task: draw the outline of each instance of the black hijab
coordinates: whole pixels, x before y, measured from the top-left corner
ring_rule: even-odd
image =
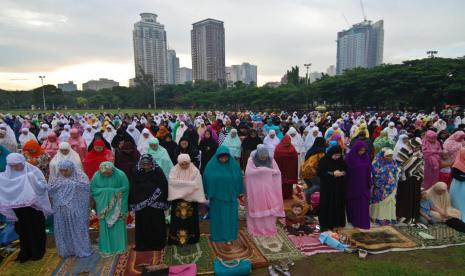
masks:
[[[325,153],[326,149],[326,142],[324,138],[322,137],[316,137],[312,146],[307,152],[305,156],[305,160],[306,160],[311,156],[320,153]]]

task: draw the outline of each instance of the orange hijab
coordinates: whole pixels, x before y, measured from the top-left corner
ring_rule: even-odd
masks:
[[[34,162],[33,160],[34,160],[45,154],[45,153],[44,149],[42,149],[38,142],[34,140],[30,140],[26,142],[23,147],[23,153],[26,158],[30,164],[35,165],[37,164],[32,164],[31,161]]]

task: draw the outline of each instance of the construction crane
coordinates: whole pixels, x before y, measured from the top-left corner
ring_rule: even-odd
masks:
[[[349,22],[344,14],[345,13],[342,13],[342,17],[343,17],[348,26],[349,27],[350,27],[350,23]]]
[[[361,9],[363,17],[364,22],[367,21],[363,3],[363,0],[360,0]]]

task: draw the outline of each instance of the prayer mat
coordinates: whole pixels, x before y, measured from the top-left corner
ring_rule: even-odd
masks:
[[[343,230],[343,233],[347,234],[352,245],[366,250],[372,252],[387,250],[395,248],[413,248],[417,246],[417,244],[401,233],[391,226],[381,226],[383,227],[378,227],[367,230],[352,229],[348,230]]]
[[[57,268],[54,270],[52,275],[57,276],[70,276],[82,274],[85,275],[97,276],[98,275],[109,276],[113,275],[115,271],[115,267],[118,261],[118,255],[114,255],[106,258],[101,255],[96,247],[95,247],[91,256],[82,258],[74,257],[69,257],[61,260]]]
[[[200,237],[199,243],[182,247],[173,245],[165,247],[164,264],[169,265],[175,265],[195,263],[197,266],[197,275],[208,275],[213,274],[213,267],[214,255],[211,248],[209,244],[209,236],[202,234]]]
[[[44,275],[48,276],[52,274],[52,273],[60,262],[60,257],[59,257],[55,248],[51,248],[46,250],[44,257],[38,261],[28,261],[24,263],[15,262],[16,257],[19,253],[19,249],[12,254],[10,254],[0,267],[0,275],[5,276],[12,275],[10,276],[27,275],[40,276]]]
[[[134,246],[130,246],[130,250],[123,254],[119,255],[118,262],[116,266],[114,276],[126,276],[141,275],[145,266],[158,265],[162,263],[163,259],[164,251],[137,251],[133,250]]]
[[[446,247],[456,245],[460,245],[465,244],[465,234],[457,231],[444,224],[435,224],[433,225],[428,225],[428,229],[419,228],[415,227],[403,226],[396,226],[395,228],[400,232],[404,234],[417,243],[419,246],[429,248],[435,248]],[[435,237],[432,239],[424,238],[428,235]]]
[[[289,239],[293,244],[301,253],[301,254],[306,256],[310,256],[321,253],[336,253],[341,251],[332,248],[326,245],[322,244],[319,239],[319,233],[314,234],[301,236],[288,235]]]
[[[251,237],[251,238],[268,261],[272,262],[273,261],[284,259],[296,260],[301,258],[302,256],[298,250],[294,246],[287,236],[286,232],[280,227],[278,227],[278,234],[274,237]]]
[[[237,241],[232,242],[234,243],[230,251],[224,243],[218,243],[209,241],[214,254],[219,258],[227,261],[241,259],[246,259],[250,260],[254,268],[268,267],[268,262],[266,259],[257,247],[251,240],[246,230],[242,229],[244,230],[240,230]],[[233,252],[235,247],[241,247],[244,249],[239,252]]]

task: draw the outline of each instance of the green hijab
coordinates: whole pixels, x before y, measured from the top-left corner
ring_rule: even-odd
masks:
[[[148,142],[149,146],[147,153],[151,155],[155,162],[160,166],[164,173],[167,179],[168,179],[172,168],[173,168],[173,164],[169,155],[166,149],[162,147],[159,143],[159,140],[156,138],[150,138]],[[158,145],[157,150],[153,150],[149,145],[156,144]]]
[[[0,172],[4,172],[6,168],[7,163],[6,162],[6,158],[10,153],[11,152],[2,145],[0,145]]]
[[[104,217],[110,228],[115,222],[115,217],[121,217],[125,218],[125,216],[128,212],[128,204],[129,184],[128,179],[124,172],[115,167],[113,163],[109,162],[101,162],[99,171],[96,172],[90,184],[91,192],[92,197],[95,199],[97,212],[101,220]],[[101,171],[105,169],[110,169],[114,172],[111,176],[104,176]],[[121,214],[121,216],[116,216],[117,212]]]
[[[237,200],[238,196],[244,192],[243,180],[241,170],[239,164],[232,156],[228,148],[222,145],[217,150],[214,156],[211,158],[206,167],[203,178],[204,189],[208,199],[214,199],[227,202],[232,202]],[[218,159],[220,155],[229,155],[229,160],[225,163],[221,163]]]

